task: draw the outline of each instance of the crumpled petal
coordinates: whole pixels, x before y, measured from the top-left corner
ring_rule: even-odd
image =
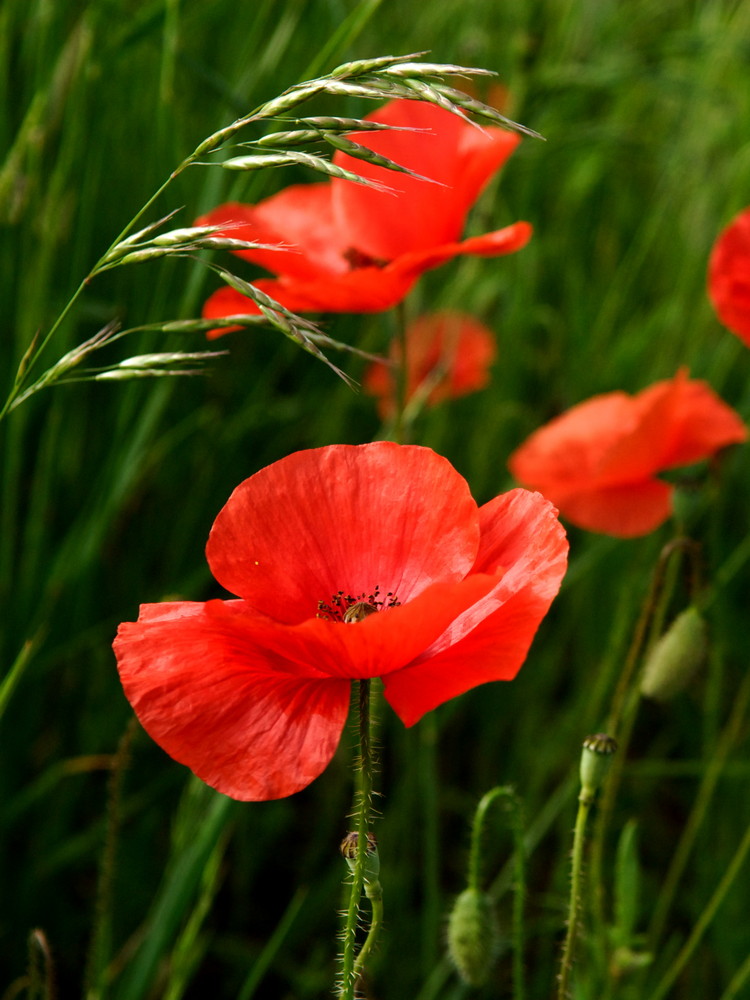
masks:
[[[403,604],[434,582],[461,580],[473,564],[479,541],[478,510],[465,481],[446,460],[428,448],[377,442],[361,446],[339,445],[295,453],[258,472],[237,487],[214,523],[207,546],[207,559],[216,578],[225,588],[279,621],[293,622],[316,616],[319,601],[329,602],[339,590],[356,597],[380,589],[382,599],[390,590]]]
[[[121,624],[114,646],[124,690],[145,730],[176,760],[190,767],[206,783],[235,799],[256,801],[287,796],[308,785],[327,766],[337,747],[348,712],[351,686],[347,680],[324,677],[316,671],[269,670],[266,662],[258,657],[240,620],[223,602],[191,604],[143,606],[139,622]]]

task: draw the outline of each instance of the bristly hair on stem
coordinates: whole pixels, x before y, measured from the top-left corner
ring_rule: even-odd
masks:
[[[379,866],[376,843],[370,829],[372,817],[373,780],[372,726],[370,680],[364,679],[357,683],[358,746],[357,769],[357,784],[353,814],[356,831],[345,839],[346,849],[341,851],[347,859],[351,872],[349,901],[342,933],[342,951],[340,957],[340,977],[337,987],[337,995],[343,1000],[355,1000],[358,984],[363,974],[365,963],[374,945],[382,918],[382,892],[379,880]],[[357,929],[361,924],[360,904],[363,890],[372,904],[372,916],[366,939],[357,955],[356,950]]]
[[[167,256],[184,256],[197,250],[242,249],[242,242],[214,235],[210,227],[188,227],[158,235],[159,228],[173,219],[174,211],[135,230],[169,185],[191,165],[247,170],[301,163],[314,170],[371,185],[376,183],[337,166],[324,153],[300,151],[293,147],[322,141],[329,151],[342,147],[350,154],[388,169],[414,173],[346,138],[347,133],[390,127],[353,118],[320,117],[296,118],[290,113],[320,94],[364,97],[371,100],[388,100],[398,97],[428,102],[471,122],[470,114],[522,134],[539,137],[538,133],[506,118],[492,108],[443,83],[445,77],[491,75],[487,69],[421,61],[422,52],[398,56],[390,55],[344,63],[322,77],[299,83],[205,138],[171,173],[113,241],[82,280],[48,331],[35,337],[24,354],[5,401],[0,407],[0,420],[41,389],[57,383],[86,345],[81,345],[39,374],[33,373],[58,329],[67,319],[95,276],[117,267]],[[271,300],[261,304],[258,290],[246,282],[244,293],[259,306],[263,318],[353,386],[352,380],[330,361],[310,337],[310,323]],[[285,129],[240,143],[249,153],[213,163],[202,158],[234,148],[239,131],[281,121]],[[242,280],[226,271],[222,278],[233,284]],[[102,373],[82,375],[77,381],[86,381]],[[146,374],[165,375],[164,368]],[[112,374],[109,379],[126,377]]]

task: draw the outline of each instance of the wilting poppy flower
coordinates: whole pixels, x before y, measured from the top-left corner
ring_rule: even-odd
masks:
[[[489,367],[496,356],[496,344],[492,332],[472,316],[452,311],[444,311],[419,317],[408,326],[405,333],[406,353],[406,401],[412,399],[417,392],[424,391],[429,405],[476,391],[486,386],[489,380]],[[394,415],[396,404],[396,370],[383,363],[374,363],[365,374],[362,387],[372,395],[379,397],[379,412],[384,419]],[[393,340],[390,355],[391,360],[398,362],[400,355],[400,343]]]
[[[708,284],[709,296],[721,322],[742,339],[750,347],[750,208],[746,208],[722,232],[714,245],[709,262]]]
[[[382,677],[385,697],[408,727],[433,708],[483,682],[512,679],[522,664],[535,631],[557,591],[566,566],[567,543],[553,506],[541,497],[518,488],[478,508],[464,480],[446,460],[427,448],[380,442],[359,446],[338,445],[295,453],[258,472],[237,487],[215,521],[207,545],[207,559],[217,580],[240,599],[144,605],[136,622],[121,625],[114,645],[124,690],[145,729],[172,756],[220,791],[242,801],[287,797],[310,783],[326,766],[336,750],[347,715],[351,680]]]
[[[659,382],[632,397],[621,391],[598,396],[576,406],[534,433],[511,457],[508,464],[517,481],[538,490],[558,506],[563,517],[584,529],[624,537],[646,534],[668,519],[672,509],[673,486],[656,478],[659,472],[705,459],[728,445],[746,440],[748,432],[737,414],[717,397],[704,381],[690,380],[682,369],[673,379]]]
[[[417,130],[356,133],[351,139],[438,183],[433,183],[381,168],[337,152],[333,162],[388,186],[387,192],[341,179],[290,187],[254,206],[234,203],[219,206],[197,221],[201,225],[227,225],[226,233],[232,237],[279,246],[280,250],[242,250],[238,254],[278,275],[276,279],[261,279],[254,284],[286,307],[297,312],[375,312],[387,309],[402,300],[422,273],[462,254],[494,256],[519,250],[530,238],[531,226],[525,222],[460,241],[468,211],[494,173],[504,164],[519,142],[518,135],[493,127],[480,129],[436,106],[415,101],[393,100],[366,119]],[[212,318],[257,312],[252,302],[231,288],[221,288],[205,302],[204,316]]]

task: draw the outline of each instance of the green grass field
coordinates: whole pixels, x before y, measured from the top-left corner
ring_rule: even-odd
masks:
[[[617,389],[634,393],[685,366],[750,421],[750,354],[718,321],[706,297],[706,264],[715,236],[750,200],[750,7],[737,0],[535,0],[446,0],[432,5],[381,0],[78,0],[5,0],[0,6],[0,276],[3,400],[34,334],[47,332],[94,263],[172,171],[205,137],[287,88],[348,60],[429,50],[431,60],[488,68],[509,91],[507,113],[547,139],[526,138],[475,208],[468,231],[477,234],[524,218],[534,225],[534,238],[520,253],[494,259],[460,258],[424,276],[405,304],[409,315],[445,306],[475,313],[497,334],[499,354],[489,389],[425,411],[412,426],[412,439],[448,457],[482,503],[513,485],[505,460],[533,429],[580,400]],[[382,434],[375,404],[270,326],[222,337],[206,377],[67,384],[40,391],[0,422],[0,671],[7,678],[0,695],[0,998],[304,1000],[332,995],[344,871],[338,849],[351,805],[352,732],[323,776],[294,797],[267,803],[237,803],[214,793],[133,726],[110,647],[118,623],[135,619],[139,603],[223,596],[205,563],[204,544],[216,514],[239,481],[298,448],[369,441]],[[487,986],[465,987],[444,957],[447,915],[464,882],[471,819],[478,800],[494,785],[513,785],[522,801],[526,852],[525,1000],[554,998],[567,909],[580,745],[604,725],[660,552],[674,533],[669,524],[640,539],[620,540],[570,527],[570,571],[516,682],[478,687],[406,730],[387,706],[380,705],[378,801],[385,927],[369,969],[367,997],[385,1000],[449,1000],[512,997],[513,838],[502,810],[489,814],[484,867],[506,940]],[[693,526],[704,577],[712,587],[707,663],[685,691],[666,704],[640,703],[605,831],[591,825],[585,871],[599,880],[585,894],[571,995],[576,1000],[737,1000],[750,994],[748,823],[748,594],[750,471],[741,446],[727,455]],[[196,316],[217,279],[194,261],[168,258],[121,268],[94,278],[49,341],[38,373],[114,319],[129,327]],[[290,184],[320,179],[300,166],[241,175],[192,165],[159,198],[143,225],[179,208],[179,227],[226,199],[254,202]],[[386,314],[323,316],[326,334],[370,351],[386,352],[396,319]],[[104,366],[136,353],[207,350],[204,335],[144,332],[101,351]],[[354,97],[327,97],[311,105],[315,113],[362,117],[374,106]],[[344,352],[330,357],[359,381],[366,363]],[[678,851],[685,855],[666,909],[665,880]],[[686,604],[682,579],[675,579],[668,619]],[[42,931],[54,964],[54,990],[44,980],[50,967],[35,929]]]

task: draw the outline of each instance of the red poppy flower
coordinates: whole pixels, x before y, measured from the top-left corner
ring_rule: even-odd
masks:
[[[648,533],[666,520],[671,514],[673,487],[655,477],[661,471],[705,459],[727,445],[747,440],[747,430],[737,414],[717,397],[704,381],[690,380],[682,369],[673,379],[657,383],[633,397],[619,391],[599,396],[576,406],[534,433],[511,457],[508,464],[516,480],[541,492],[556,504],[565,518],[582,528],[628,538]]]
[[[520,141],[517,135],[494,127],[481,129],[438,107],[417,101],[393,100],[366,119],[420,131],[391,131],[359,133],[351,137],[357,142],[438,183],[433,183],[384,169],[337,152],[333,162],[388,186],[388,192],[342,180],[290,187],[254,206],[232,203],[220,206],[198,220],[197,225],[228,225],[227,236],[279,246],[279,250],[246,250],[238,254],[278,275],[276,279],[259,279],[257,287],[294,312],[375,312],[387,309],[402,300],[422,273],[462,254],[494,256],[519,250],[530,238],[531,226],[525,222],[460,241],[467,213],[493,174],[502,166]],[[231,288],[221,288],[205,302],[204,316],[212,318],[257,312],[252,302]],[[211,331],[215,337],[227,330]]]
[[[447,461],[427,448],[380,442],[359,446],[338,445],[296,453],[271,465],[240,484],[216,519],[207,544],[207,559],[218,581],[241,599],[144,605],[136,622],[121,625],[114,645],[124,690],[145,729],[172,756],[220,791],[242,801],[284,797],[306,786],[326,767],[337,747],[347,715],[352,679],[382,677],[385,697],[408,727],[440,704],[484,682],[513,679],[522,664],[535,631],[557,591],[566,566],[567,543],[553,506],[537,494],[515,489],[478,508],[464,480]]]
[[[750,347],[750,208],[746,208],[722,232],[714,245],[709,262],[708,289],[710,298],[721,322],[742,339]]]
[[[420,390],[425,391],[430,405],[476,391],[486,386],[489,380],[489,367],[496,356],[496,342],[490,330],[472,316],[448,310],[420,317],[406,328],[406,346],[407,402]],[[384,420],[395,413],[396,376],[394,369],[382,363],[374,363],[365,374],[362,384],[366,391],[379,398],[379,413]],[[394,340],[390,353],[391,360],[398,361],[400,354],[400,344]]]

